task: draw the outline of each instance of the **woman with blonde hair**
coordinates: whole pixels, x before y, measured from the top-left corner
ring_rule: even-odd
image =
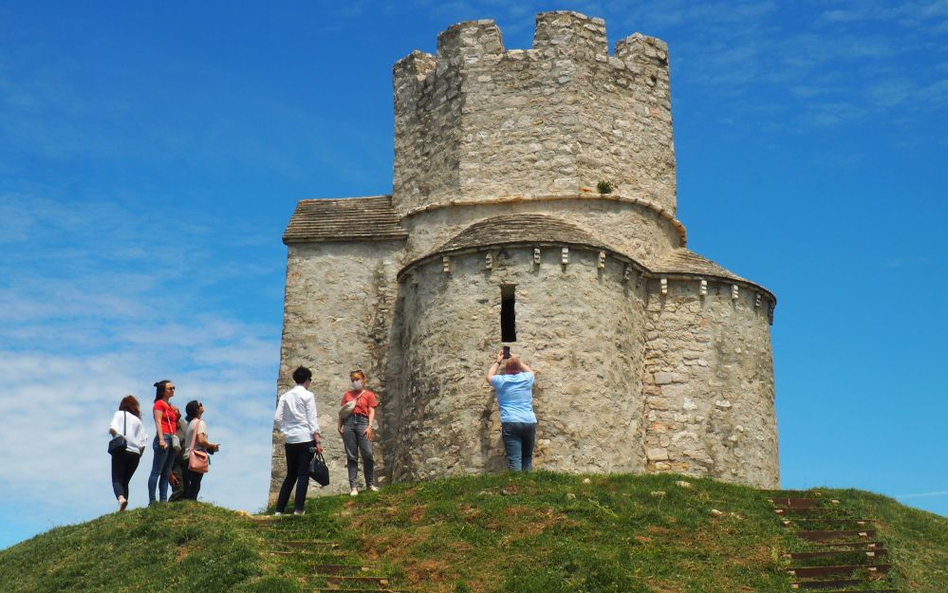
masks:
[[[362,370],[354,370],[350,374],[351,389],[345,392],[340,405],[344,407],[351,402],[355,402],[350,414],[344,418],[340,415],[337,429],[343,440],[347,461],[348,477],[351,497],[358,495],[357,481],[358,475],[358,459],[361,452],[366,489],[378,492],[378,487],[374,484],[373,425],[378,402],[375,394],[365,388],[366,376]]]
[[[143,452],[147,443],[147,435],[141,420],[141,414],[138,400],[133,395],[127,395],[121,400],[118,411],[114,414],[110,425],[109,432],[112,437],[124,436],[126,444],[125,448],[113,452],[111,456],[111,477],[114,494],[119,505],[118,512],[124,511],[128,505],[129,489],[129,483],[138,466]]]

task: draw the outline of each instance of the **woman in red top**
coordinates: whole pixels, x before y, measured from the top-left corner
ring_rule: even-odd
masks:
[[[173,437],[175,433],[178,418],[174,408],[169,403],[170,398],[174,396],[176,388],[170,380],[163,380],[153,384],[156,388],[156,395],[153,407],[153,415],[156,427],[156,435],[153,445],[154,456],[152,470],[148,481],[149,499],[149,505],[156,501],[155,491],[157,485],[161,502],[167,502],[169,478],[176,453],[173,447]]]
[[[351,496],[358,495],[357,481],[358,469],[358,456],[361,451],[366,488],[372,491],[379,491],[373,482],[374,463],[372,442],[375,411],[378,404],[376,395],[365,388],[365,375],[360,369],[350,372],[351,390],[345,391],[340,405],[343,406],[353,400],[357,401],[352,413],[344,420],[340,419],[338,423],[338,432],[342,436],[347,459],[348,476]]]

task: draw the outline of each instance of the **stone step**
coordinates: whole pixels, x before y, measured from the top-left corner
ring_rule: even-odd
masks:
[[[792,567],[786,570],[790,575],[799,578],[822,577],[840,577],[851,576],[862,571],[877,575],[887,574],[891,568],[891,565],[881,565],[855,565]]]
[[[845,589],[823,590],[819,593],[859,593],[860,591],[864,591],[867,593],[900,593],[899,589],[890,588],[880,589]]]
[[[871,519],[845,518],[805,518],[781,519],[783,525],[788,527],[793,526],[806,527],[818,526],[864,526],[872,524],[875,521]]]
[[[348,588],[344,589],[340,588],[329,588],[322,587],[314,589],[314,593],[410,593],[409,591],[401,589],[392,589],[386,588],[382,589],[378,588]]]
[[[364,587],[366,585],[375,585],[379,588],[387,588],[390,584],[390,578],[379,576],[328,576],[324,578],[329,587],[339,587],[345,585],[359,585]]]
[[[825,504],[839,504],[839,501],[834,499],[812,498],[779,498],[775,497],[768,499],[776,508],[793,509],[809,509],[819,507]]]
[[[852,587],[862,585],[867,581],[860,579],[832,579],[829,580],[796,581],[791,583],[791,590],[815,590],[846,587],[847,593],[854,593]]]
[[[338,554],[332,550],[326,551],[302,549],[288,549],[286,550],[269,550],[268,553],[272,555],[290,557],[294,556],[307,559],[318,558],[331,558],[346,557],[350,554]]]
[[[835,540],[849,539],[858,538],[862,539],[875,538],[876,534],[875,530],[814,530],[810,531],[800,531],[796,532],[797,536],[803,539],[816,542],[825,542]]]
[[[860,550],[876,550],[885,548],[884,542],[878,541],[856,541],[852,542],[813,542],[808,545],[819,550],[827,550],[831,549],[838,550],[847,550],[851,551]]]
[[[312,567],[319,576],[334,575],[350,575],[354,576],[360,573],[373,572],[377,568],[355,564],[317,564]]]
[[[778,515],[782,516],[817,516],[826,514],[830,511],[835,510],[826,507],[816,506],[817,507],[797,508],[784,508],[778,507],[774,508],[774,512]]]
[[[876,549],[846,550],[831,550],[791,552],[784,555],[784,558],[792,560],[805,560],[831,558],[853,557],[856,555],[861,555],[871,560],[872,559],[887,556],[888,552],[883,548],[874,548]]]
[[[339,547],[339,543],[335,542],[323,540],[271,540],[271,544],[288,548],[301,549],[319,548],[332,549]]]

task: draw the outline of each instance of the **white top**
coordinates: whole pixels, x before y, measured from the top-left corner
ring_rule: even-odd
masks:
[[[286,443],[301,443],[313,440],[313,435],[320,432],[317,420],[316,406],[314,395],[301,385],[298,385],[281,396],[278,403],[274,417],[275,422],[284,435]]]
[[[194,418],[186,427],[183,445],[185,449],[184,450],[183,459],[189,459],[191,438],[196,427],[198,435],[203,434],[205,435],[205,441],[207,438],[207,427],[203,419]],[[199,440],[195,439],[195,449],[199,451],[206,451],[206,448],[200,444]]]
[[[115,412],[109,428],[126,437],[127,445],[127,450],[140,455],[147,444],[148,436],[140,419],[131,413],[120,411]]]

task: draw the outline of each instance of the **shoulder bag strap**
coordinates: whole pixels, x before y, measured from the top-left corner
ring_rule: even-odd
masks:
[[[189,454],[193,453],[195,448],[196,436],[198,432],[201,420],[198,418],[194,418],[198,423],[193,430],[192,433],[188,450]],[[190,422],[188,427],[190,430]]]
[[[191,442],[188,446],[188,453],[194,453],[194,443],[197,439],[197,431],[199,426],[201,426],[201,418],[196,418],[190,422],[188,422],[188,426],[187,430],[191,430],[191,422],[194,422],[196,419],[198,423],[191,432]]]

